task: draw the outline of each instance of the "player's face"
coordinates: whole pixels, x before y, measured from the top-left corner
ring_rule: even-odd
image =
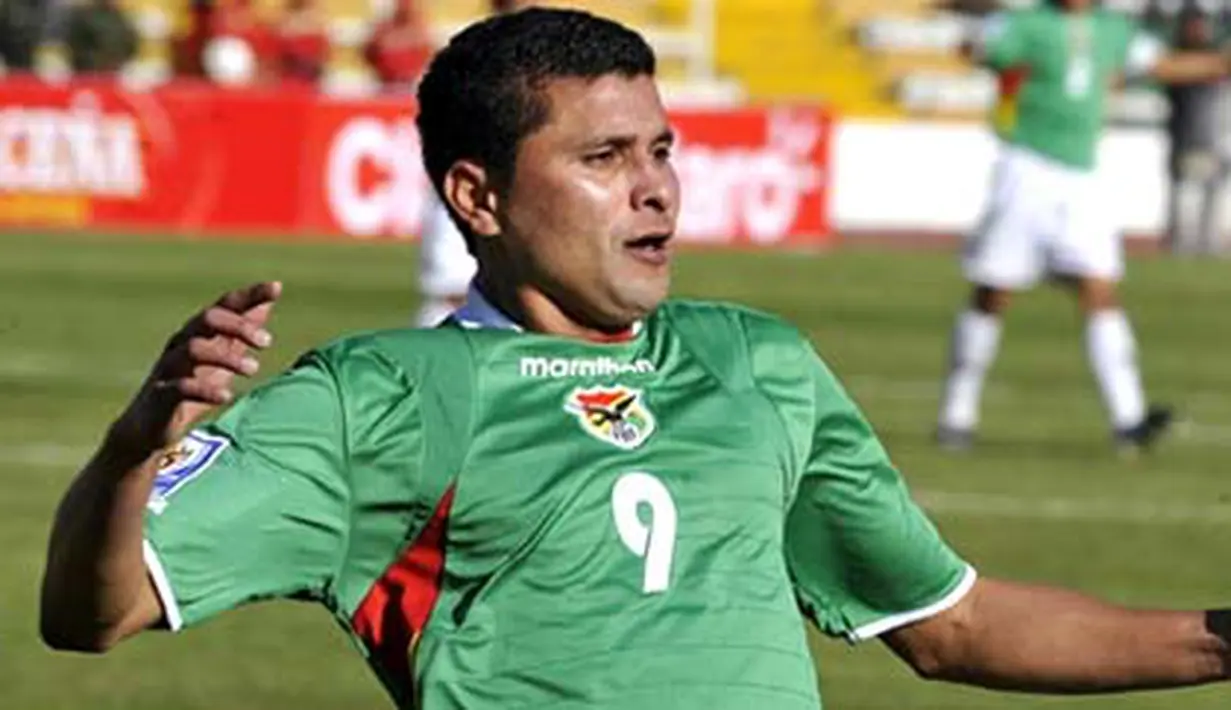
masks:
[[[1081,11],[1090,7],[1094,4],[1094,0],[1062,0],[1061,4],[1070,10],[1077,11]]]
[[[623,328],[648,314],[665,298],[669,287],[671,252],[679,201],[679,183],[669,158],[673,138],[654,78],[611,75],[594,80],[556,79],[543,89],[551,111],[547,124],[522,141],[501,217],[502,238],[525,281],[548,297],[571,318],[606,328]]]

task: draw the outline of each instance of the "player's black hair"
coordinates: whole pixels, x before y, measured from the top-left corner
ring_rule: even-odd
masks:
[[[434,188],[441,193],[446,172],[457,160],[470,159],[484,166],[499,181],[510,179],[520,142],[548,121],[550,108],[541,90],[549,80],[560,78],[596,79],[613,73],[631,78],[656,73],[655,53],[640,34],[616,22],[578,10],[531,8],[516,13],[492,16],[461,31],[434,57],[418,88],[418,122],[425,168]],[[472,236],[459,224],[469,243]]]

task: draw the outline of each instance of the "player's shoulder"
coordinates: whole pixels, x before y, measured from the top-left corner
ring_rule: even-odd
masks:
[[[388,377],[404,376],[419,381],[442,370],[472,371],[476,357],[475,334],[458,328],[444,327],[427,329],[406,327],[363,331],[336,338],[315,349],[309,356],[321,359],[336,371],[366,376],[381,372]]]
[[[751,351],[777,347],[798,348],[807,345],[807,338],[799,329],[780,316],[763,310],[742,304],[720,301],[709,301],[680,299],[667,302],[664,307],[664,313],[674,325],[692,326],[690,330],[706,333],[714,337],[739,339]]]
[[[1002,25],[1006,29],[1011,28],[1018,31],[1027,31],[1037,29],[1050,29],[1063,19],[1060,14],[1055,8],[1044,4],[999,9],[987,15],[985,22]]]

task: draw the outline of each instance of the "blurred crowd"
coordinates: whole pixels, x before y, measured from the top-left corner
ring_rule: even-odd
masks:
[[[275,12],[265,13],[251,0],[183,0],[188,4],[186,28],[170,40],[174,75],[204,77],[227,85],[276,83],[312,87],[320,84],[330,57],[331,41],[327,19],[315,0],[288,0]],[[73,75],[114,76],[137,56],[141,38],[133,19],[116,0],[0,0],[0,60],[8,73],[34,72],[39,45],[54,40],[63,46]],[[434,46],[416,0],[395,0],[390,14],[374,24],[363,45],[362,57],[381,86],[391,90],[403,90],[412,86],[424,68]]]
[[[75,75],[112,75],[136,56],[140,39],[136,28],[127,13],[113,0],[0,0],[0,57],[7,71],[17,73],[34,71],[37,53],[42,42],[58,38],[66,47],[69,66]]]
[[[329,59],[331,43],[326,20],[315,0],[287,0],[278,16],[270,18],[259,13],[250,0],[198,0],[194,3],[192,27],[176,50],[177,74],[202,75],[226,84],[257,84],[274,82],[305,87],[319,86]],[[363,46],[362,56],[381,86],[390,90],[409,90],[424,68],[433,48],[429,29],[415,0],[396,0],[391,14],[374,24]]]

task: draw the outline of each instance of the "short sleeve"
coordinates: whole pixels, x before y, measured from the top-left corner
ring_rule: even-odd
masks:
[[[857,641],[874,637],[896,628],[931,616],[956,604],[974,584],[975,572],[942,539],[937,530],[911,498],[904,483],[869,424],[814,352],[810,360],[815,398],[811,445],[786,522],[786,559],[803,609],[825,633]]]
[[[274,598],[322,598],[339,568],[347,537],[348,497],[345,426],[338,385],[327,364],[317,356],[307,356],[286,372],[242,398],[214,423],[195,429],[165,458],[148,503],[145,522],[147,568],[159,592],[169,627],[192,626],[217,614],[255,600]]]
[[[968,40],[976,60],[995,70],[1001,71],[1014,67],[1025,60],[1025,42],[1021,28],[1023,23],[1014,20],[1015,14],[1002,12],[993,14],[976,22],[972,27]]]

